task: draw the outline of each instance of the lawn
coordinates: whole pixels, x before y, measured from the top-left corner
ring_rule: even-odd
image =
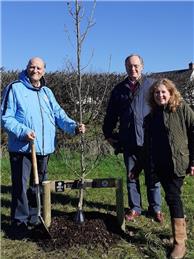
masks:
[[[56,250],[46,251],[40,247],[37,243],[28,240],[16,241],[10,240],[6,235],[10,222],[10,195],[11,187],[9,162],[8,158],[4,157],[1,163],[1,244],[1,259],[12,258],[64,258],[111,258],[159,258],[166,258],[166,252],[169,248],[169,244],[167,241],[171,235],[170,219],[167,207],[164,198],[164,194],[162,190],[162,209],[165,214],[165,221],[163,225],[154,222],[149,218],[145,217],[144,213],[134,222],[126,224],[126,235],[121,237],[119,241],[105,250],[101,247],[97,246],[89,249],[87,246],[73,247],[69,248],[64,255],[64,251],[59,249]],[[85,193],[84,210],[90,212],[96,211],[100,213],[107,213],[115,215],[115,191],[111,188],[105,189],[87,189]],[[122,177],[124,185],[124,203],[126,209],[127,207],[127,198],[125,178],[125,171],[121,155],[117,156],[109,155],[102,160],[97,167],[95,167],[87,178],[115,178]],[[187,223],[187,227],[188,239],[187,243],[188,251],[186,258],[190,259],[194,258],[194,197],[193,193],[194,177],[187,176],[184,181],[183,198]],[[78,190],[69,190],[61,194],[55,194],[52,200],[52,212],[57,211],[62,214],[72,212],[76,210],[77,195]],[[54,180],[58,180],[75,179],[75,177],[70,169],[66,164],[65,159],[60,155],[52,155],[49,164],[49,179]],[[147,210],[146,191],[144,183],[143,173],[140,177],[142,194],[143,213]]]

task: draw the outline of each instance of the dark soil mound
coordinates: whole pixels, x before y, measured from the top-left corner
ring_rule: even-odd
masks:
[[[104,214],[96,212],[88,213],[84,213],[85,217],[84,223],[79,224],[74,221],[75,213],[68,214],[64,214],[64,216],[57,217],[53,217],[51,225],[49,229],[50,234],[52,238],[50,240],[44,238],[44,233],[35,233],[34,236],[38,237],[38,243],[43,249],[48,251],[60,249],[60,250],[67,249],[73,246],[78,247],[82,245],[88,248],[92,248],[100,246],[104,249],[106,249],[117,242],[120,238],[120,234],[122,234],[120,227],[118,226],[117,219],[115,216],[108,214]]]

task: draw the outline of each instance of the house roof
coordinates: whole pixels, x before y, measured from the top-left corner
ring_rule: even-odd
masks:
[[[194,80],[194,64],[190,62],[189,67],[190,68],[186,69],[178,70],[168,71],[153,73],[152,72],[151,77],[158,78],[166,77],[171,80],[173,80],[176,84],[178,88],[186,84],[190,81]]]

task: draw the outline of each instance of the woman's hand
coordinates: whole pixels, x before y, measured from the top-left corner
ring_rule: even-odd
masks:
[[[190,176],[194,176],[194,166],[191,166],[190,169],[190,173],[189,171]]]

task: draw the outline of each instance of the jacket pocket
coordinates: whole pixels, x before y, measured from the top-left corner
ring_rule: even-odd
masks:
[[[179,158],[177,156],[177,160],[178,166],[180,169],[181,172],[182,170],[182,173],[186,173],[184,172],[188,169],[189,163],[189,153],[188,149],[184,150],[180,150],[179,155],[180,153]]]

